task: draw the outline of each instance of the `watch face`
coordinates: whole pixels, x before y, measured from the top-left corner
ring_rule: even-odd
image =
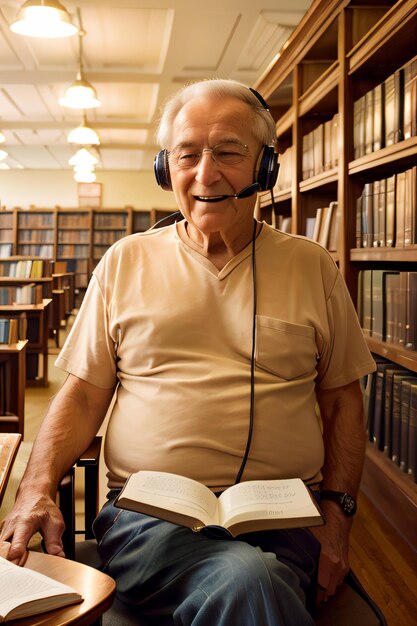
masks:
[[[345,493],[341,495],[340,501],[344,512],[347,516],[351,516],[355,514],[356,510],[356,501],[349,494]]]

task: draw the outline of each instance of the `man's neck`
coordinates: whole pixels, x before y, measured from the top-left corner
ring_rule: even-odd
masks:
[[[183,221],[180,225],[179,233],[184,243],[212,262],[219,271],[234,257],[249,244],[253,237],[253,230],[256,224],[256,236],[263,225],[255,222],[251,222],[250,227],[241,232],[237,237],[229,239],[226,233],[218,232],[205,234],[198,230],[190,223]]]

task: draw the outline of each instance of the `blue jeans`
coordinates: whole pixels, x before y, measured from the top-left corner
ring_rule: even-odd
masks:
[[[103,508],[94,522],[94,529],[104,570],[116,580],[118,598],[130,606],[135,605],[140,616],[161,626],[168,624],[179,626],[311,626],[315,623],[306,607],[306,595],[310,610],[314,603],[319,543],[307,529],[296,529],[289,531],[266,531],[242,535],[237,539],[218,539],[148,516],[115,508],[110,500]]]

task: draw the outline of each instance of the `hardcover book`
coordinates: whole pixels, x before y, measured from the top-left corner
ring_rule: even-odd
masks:
[[[243,482],[229,487],[218,497],[206,486],[192,479],[171,473],[148,471],[140,471],[130,476],[115,502],[115,506],[149,515],[180,525],[186,526],[196,532],[206,529],[211,532],[234,537],[243,533],[269,529],[278,529],[321,525],[325,521],[311,493],[301,479],[265,480]]]
[[[23,618],[41,613],[54,609],[77,603],[82,601],[82,596],[74,589],[55,580],[28,568],[18,566],[0,556],[0,622]]]

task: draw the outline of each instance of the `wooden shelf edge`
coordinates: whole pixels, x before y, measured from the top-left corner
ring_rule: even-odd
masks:
[[[277,137],[281,136],[287,132],[291,129],[294,123],[295,119],[295,111],[293,107],[292,107],[282,115],[276,123],[276,131]]]
[[[386,519],[414,550],[417,550],[417,527],[415,523],[417,515],[417,486],[407,475],[402,472],[387,458],[370,443],[367,448],[364,469],[361,484],[361,490],[368,499],[373,503]]]
[[[417,373],[417,351],[406,350],[406,349],[397,344],[378,341],[370,337],[366,337],[366,342],[370,351],[398,364],[405,368]]]
[[[391,247],[361,248],[354,248],[350,250],[350,260],[359,262],[361,261],[368,262],[379,261],[386,262],[390,261],[409,262],[417,262],[417,245],[413,245],[399,248]]]
[[[333,168],[333,169],[325,171],[315,176],[305,180],[299,182],[299,186],[300,192],[309,191],[313,189],[318,188],[327,184],[336,183],[338,182],[338,172],[337,168]]]
[[[391,164],[393,160],[397,161],[402,159],[415,158],[417,147],[417,135],[409,139],[396,143],[384,148],[361,157],[350,162],[348,166],[348,171],[349,175],[359,174],[365,171],[376,168],[386,166]]]

